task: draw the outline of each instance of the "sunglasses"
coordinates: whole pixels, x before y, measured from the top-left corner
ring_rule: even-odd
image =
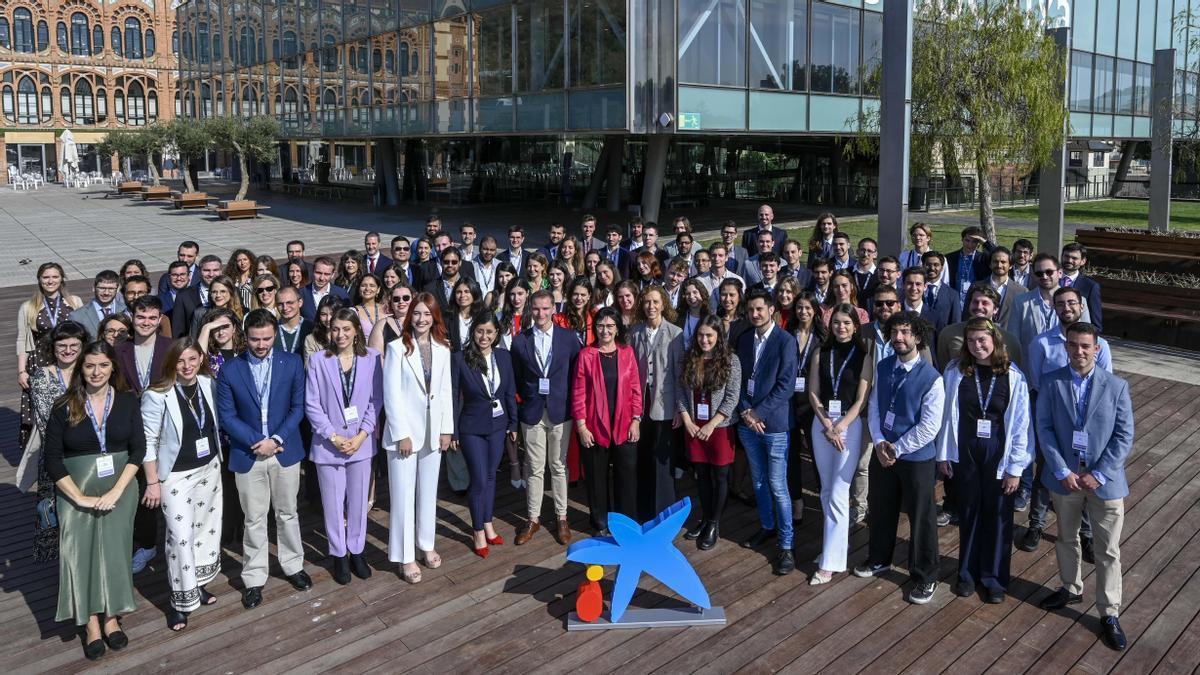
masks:
[[[409,302],[412,300],[412,296],[406,296],[398,296],[391,298],[392,302]]]
[[[258,293],[266,293],[275,292],[277,289],[277,287],[273,285],[269,286],[260,287],[255,291]]]
[[[894,300],[879,300],[874,303],[875,307],[892,307],[898,304],[898,301]]]

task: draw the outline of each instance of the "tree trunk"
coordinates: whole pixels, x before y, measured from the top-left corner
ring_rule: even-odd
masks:
[[[192,182],[190,169],[191,165],[191,160],[182,156],[180,158],[180,165],[182,166],[186,192],[190,193],[195,192],[195,188]]]
[[[235,142],[233,145],[238,157],[240,172],[240,182],[239,189],[235,197],[235,201],[239,201],[245,199],[249,185],[249,179],[248,168],[246,158],[241,145]]]
[[[995,220],[989,176],[989,168],[985,160],[977,160],[977,176],[979,196],[980,225],[988,242],[995,246],[996,243]]]
[[[146,158],[148,169],[153,185],[157,187],[160,185],[160,175],[155,164],[153,153],[147,153]]]
[[[958,195],[953,203],[961,203],[964,199],[961,190],[963,184],[956,151],[954,145],[950,143],[940,143],[939,148],[942,158],[943,169],[945,176],[945,185],[947,196],[946,201],[950,202],[952,193]]]

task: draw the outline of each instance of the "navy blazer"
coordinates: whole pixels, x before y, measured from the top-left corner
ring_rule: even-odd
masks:
[[[976,254],[972,263],[975,282],[987,279],[990,275],[990,249],[985,245],[980,245],[976,250]],[[959,262],[963,255],[962,248],[947,255],[945,266],[947,277],[956,292],[962,291],[958,286],[957,274]]]
[[[516,266],[517,278],[524,278],[525,266],[531,252],[524,248],[520,260],[520,265]],[[496,259],[500,261],[512,264],[512,258],[511,251],[507,246],[502,251],[497,254]]]
[[[1084,427],[1088,434],[1088,471],[1099,471],[1107,481],[1094,492],[1102,500],[1122,499],[1129,493],[1125,472],[1125,464],[1132,447],[1134,435],[1134,418],[1128,384],[1125,380],[1097,366],[1093,371],[1090,387],[1087,415]],[[1072,444],[1076,412],[1071,370],[1069,366],[1048,373],[1042,377],[1036,402],[1036,429],[1039,448],[1044,460],[1041,476],[1042,483],[1051,491],[1064,495],[1068,493],[1055,475],[1065,468],[1079,475],[1079,454]]]
[[[314,300],[313,287],[311,283],[300,288],[300,294],[302,299],[301,312],[301,316],[311,322],[316,322],[317,304]],[[329,293],[342,299],[345,303],[349,303],[349,295],[347,291],[341,287],[331,283]]]
[[[378,260],[373,274],[377,275],[382,275],[385,270],[392,265],[393,260],[381,252],[378,255]],[[361,257],[360,264],[365,274],[370,272],[368,256],[364,253]]]
[[[632,264],[632,256],[629,251],[623,248],[618,248],[616,254],[616,260],[614,263],[607,246],[599,251],[602,260],[607,260],[613,263],[620,274],[621,279],[629,279]]]
[[[516,431],[518,425],[515,380],[511,355],[507,350],[496,348],[493,353],[500,376],[500,383],[496,393],[503,406],[505,414],[498,417],[492,415],[492,406],[483,375],[469,368],[462,352],[452,354],[452,385],[455,396],[455,437],[468,433],[475,435],[489,435],[498,431]]]
[[[230,436],[229,469],[236,473],[247,473],[256,462],[256,455],[249,449],[252,445],[270,436],[279,436],[283,441],[283,449],[276,457],[282,466],[291,466],[303,459],[306,453],[299,429],[305,414],[305,373],[302,357],[274,348],[270,356],[272,361],[267,430],[267,435],[262,434],[259,397],[250,368],[248,352],[244,352],[222,365],[217,380],[217,406],[222,429]]]
[[[932,314],[922,317],[932,322],[935,331],[939,332],[947,326],[961,321],[962,314],[961,310],[960,295],[950,285],[940,281],[936,299],[932,306]]]
[[[1085,300],[1091,323],[1096,327],[1098,331],[1102,331],[1101,289],[1099,283],[1092,278],[1080,273],[1074,282],[1073,286]]]
[[[177,292],[174,304],[172,308],[171,321],[172,336],[177,339],[191,333],[192,321],[196,309],[204,305],[200,291],[200,285],[194,285]]]
[[[170,288],[169,270],[160,275],[157,286],[158,290],[156,294],[161,297],[167,294]],[[197,263],[191,267],[188,287],[197,286],[200,282],[201,278],[199,272],[199,267]]]
[[[576,363],[581,347],[574,331],[555,325],[552,329],[551,362],[548,374],[550,381],[550,396],[538,394],[538,381],[542,376],[536,357],[532,327],[524,329],[512,340],[511,353],[518,394],[522,402],[519,412],[520,422],[529,425],[539,424],[547,412],[550,423],[557,425],[570,419],[572,383]]]
[[[737,355],[742,366],[741,373],[742,384],[738,408],[739,415],[747,409],[752,409],[765,425],[767,433],[787,432],[790,428],[791,406],[799,357],[795,339],[791,334],[776,326],[774,326],[761,353],[761,363],[756,363],[754,356],[754,344],[757,334],[754,329],[748,330],[739,337],[737,344]],[[749,395],[748,382],[752,377],[755,381],[754,396]]]
[[[753,253],[759,251],[757,235],[760,226],[756,225],[744,231],[741,244],[742,248],[749,252]],[[778,226],[772,225],[771,230],[773,237],[773,252],[777,254],[781,254],[783,246],[788,238],[787,231]]]

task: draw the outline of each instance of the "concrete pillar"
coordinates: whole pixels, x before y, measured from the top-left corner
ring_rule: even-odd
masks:
[[[883,13],[882,58],[882,90],[880,116],[880,148],[878,216],[878,245],[880,255],[899,255],[906,239],[909,183],[909,167],[911,112],[911,81],[913,8],[911,2],[886,2]]]
[[[602,143],[602,148],[593,169],[593,173],[581,205],[584,210],[590,210],[595,208],[601,187],[604,183],[610,156],[610,145],[612,136],[604,136]]]
[[[1069,119],[1064,120],[1062,146],[1053,152],[1050,159],[1040,170],[1038,232],[1037,251],[1059,256],[1063,242],[1063,224],[1065,197],[1065,176],[1067,161],[1066,155],[1068,142],[1067,135]],[[1048,30],[1048,34],[1052,36],[1066,65],[1059,95],[1065,111],[1068,104],[1069,80],[1070,70],[1068,60],[1071,29],[1064,27]]]
[[[380,197],[380,204],[384,206],[398,206],[400,202],[400,194],[397,176],[395,157],[395,143],[393,138],[384,138],[376,140],[377,146],[374,153],[374,164],[376,172],[376,190]]]
[[[1151,171],[1149,213],[1149,229],[1155,231],[1167,231],[1170,219],[1171,183],[1172,179],[1174,80],[1176,54],[1174,49],[1160,49],[1155,52],[1151,98],[1152,113],[1151,128]]]
[[[665,134],[657,134],[649,137],[645,165],[641,205],[642,209],[642,217],[644,222],[657,222],[662,198],[664,180],[671,137]]]
[[[606,184],[607,188],[607,202],[606,207],[608,211],[615,212],[621,209],[622,176],[625,142],[625,136],[610,136],[611,146],[608,160]]]
[[[1109,190],[1109,197],[1115,197],[1119,191],[1121,183],[1125,181],[1128,174],[1128,170],[1132,160],[1133,154],[1138,142],[1130,140],[1122,142],[1121,147],[1121,157],[1116,172]]]

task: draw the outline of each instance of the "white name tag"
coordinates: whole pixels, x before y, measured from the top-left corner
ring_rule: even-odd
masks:
[[[550,395],[550,378],[543,377],[538,379],[538,393],[541,395]]]
[[[796,393],[806,393],[806,378],[798,376],[795,380],[794,391]]]
[[[707,421],[711,419],[710,410],[710,405],[706,403],[698,403],[696,407],[696,419],[702,421]]]
[[[115,471],[114,460],[111,455],[103,454],[98,457],[96,461],[97,476],[102,478],[114,475]]]
[[[347,406],[343,409],[344,419],[347,422],[356,422],[359,418],[359,414],[356,406]]]
[[[492,413],[493,417],[499,417],[504,416],[505,412],[502,405],[500,401],[493,399],[492,402]]]
[[[883,422],[883,428],[890,431],[893,428],[895,419],[895,413],[892,411],[888,411],[885,415]]]
[[[1086,451],[1088,447],[1089,438],[1087,430],[1079,430],[1073,431],[1072,440],[1072,448],[1077,451]]]
[[[747,395],[751,397],[755,396],[755,382],[752,378],[747,381]]]
[[[977,431],[976,429],[977,438],[990,439],[992,436],[992,424],[990,420],[980,419],[982,420],[977,420]]]
[[[210,453],[210,446],[208,438],[200,438],[196,440],[195,446],[195,450],[197,458],[202,458],[207,457]]]
[[[827,414],[832,419],[839,419],[842,415],[842,404],[840,400],[831,400],[827,406]]]

